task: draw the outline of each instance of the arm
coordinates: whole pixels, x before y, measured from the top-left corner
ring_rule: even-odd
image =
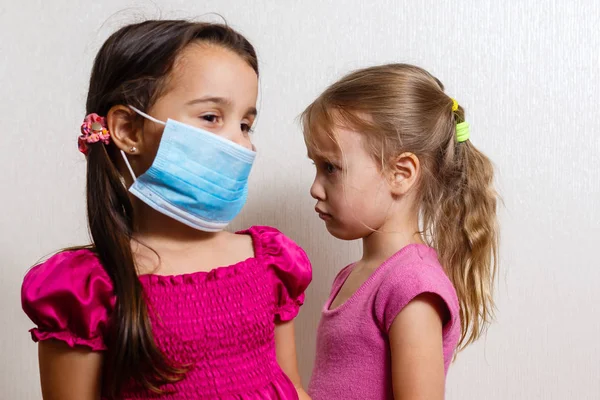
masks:
[[[84,347],[72,348],[63,342],[49,340],[38,343],[39,363],[42,393],[44,400],[99,400],[101,391],[100,386],[103,354],[99,352],[93,352]]]
[[[442,317],[447,313],[445,304],[439,296],[427,293],[419,295],[408,304],[396,317],[390,328],[389,335],[392,365],[393,392],[395,400],[443,400],[444,396],[445,378],[442,333]]]
[[[294,322],[293,320],[286,322],[276,322],[275,334],[276,354],[278,363],[284,372],[290,379],[296,388],[300,400],[310,400],[310,398],[303,388],[298,370],[295,340]]]

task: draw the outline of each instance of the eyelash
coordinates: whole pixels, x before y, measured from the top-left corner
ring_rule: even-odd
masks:
[[[249,125],[251,124],[246,123],[242,123],[241,126],[242,126],[242,130],[248,133],[248,134],[252,134],[254,133],[254,129]],[[246,128],[243,127],[245,126]]]
[[[329,162],[324,162],[320,164],[319,168],[326,172],[327,174],[332,175],[336,173],[339,169],[337,166]],[[311,160],[311,163],[316,166],[315,162]]]
[[[327,173],[331,175],[335,173],[338,169],[334,164],[327,162],[326,161],[323,165],[324,169]]]
[[[201,118],[210,123],[214,123],[217,122],[213,119],[217,118],[216,119],[220,118],[220,117],[214,114],[206,114],[201,117]],[[245,133],[250,134],[254,133],[254,129],[247,123],[242,123],[240,126],[243,132],[247,132]]]
[[[206,115],[202,115],[204,116],[200,117],[208,122],[210,122],[212,123],[217,121],[211,120],[211,118],[218,118],[218,116],[214,114],[208,114]]]

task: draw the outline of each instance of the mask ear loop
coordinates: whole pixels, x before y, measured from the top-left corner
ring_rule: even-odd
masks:
[[[133,180],[135,182],[137,179],[131,166],[128,160],[127,156],[123,150],[120,150],[120,152],[128,169]]]
[[[135,112],[149,120],[162,125],[166,125],[166,123],[155,118],[141,111],[135,107],[131,106],[128,106]]]
[[[151,121],[161,125],[166,125],[166,123],[155,118],[141,111],[135,107],[131,106],[129,106],[133,111]],[[120,152],[130,173],[132,178],[133,178],[134,182],[138,179],[137,178],[131,166],[127,156],[123,150],[120,150]]]

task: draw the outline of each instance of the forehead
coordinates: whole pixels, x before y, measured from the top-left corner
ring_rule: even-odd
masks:
[[[364,143],[364,135],[351,128],[340,125],[332,128],[329,132],[325,130],[318,130],[311,133],[311,144],[308,148],[309,157],[314,158],[336,159],[343,155],[345,157],[350,157],[363,156],[367,154]]]
[[[212,96],[225,98],[235,103],[245,103],[239,105],[255,105],[258,92],[258,77],[250,65],[241,57],[232,51],[215,45],[200,43],[190,45],[181,52],[176,61],[169,80],[168,95],[172,97],[195,98],[208,94]]]

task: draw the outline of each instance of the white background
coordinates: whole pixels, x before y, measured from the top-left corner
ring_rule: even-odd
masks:
[[[87,238],[84,204],[84,157],[76,151],[76,139],[83,114],[89,72],[95,53],[107,35],[124,24],[152,17],[200,17],[210,11],[218,12],[252,41],[259,53],[261,72],[260,114],[255,139],[261,155],[253,174],[250,202],[234,228],[255,224],[275,225],[305,247],[314,264],[314,281],[307,294],[308,300],[297,322],[299,358],[305,384],[310,376],[319,313],[337,271],[360,255],[359,243],[344,243],[330,238],[316,215],[308,192],[314,169],[307,159],[296,117],[326,86],[352,69],[383,62],[410,62],[426,68],[443,81],[449,93],[465,107],[472,130],[472,141],[495,160],[504,206],[501,211],[502,255],[498,294],[499,315],[486,338],[459,355],[448,374],[448,399],[600,399],[600,304],[598,300],[600,219],[600,4],[596,1],[397,1],[247,1],[237,0],[167,1],[1,0],[0,5],[0,172],[0,322],[0,399],[40,399],[36,351],[27,331],[32,326],[20,309],[20,285],[26,270],[40,258],[61,247],[83,243]]]

